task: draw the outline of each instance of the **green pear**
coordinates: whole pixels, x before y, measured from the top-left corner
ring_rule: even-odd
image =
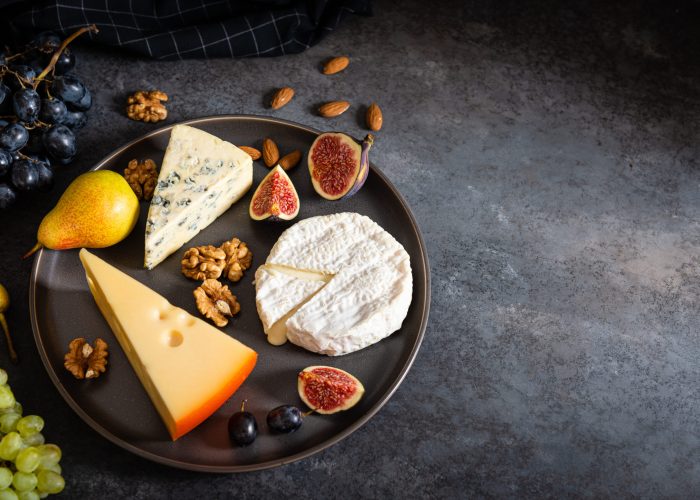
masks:
[[[98,170],[85,173],[77,177],[67,188],[56,205],[44,218],[39,227],[37,235],[38,243],[25,257],[30,255],[42,247],[58,250],[86,247],[91,248],[102,248],[116,244],[128,236],[136,224],[139,214],[139,202],[135,194],[123,176],[111,170]]]

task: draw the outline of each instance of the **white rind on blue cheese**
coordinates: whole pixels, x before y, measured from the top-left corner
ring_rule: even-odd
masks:
[[[148,213],[146,225],[144,267],[152,269],[210,224],[246,193],[252,185],[252,160],[250,156],[232,144],[201,130],[185,125],[175,125],[172,130]]]
[[[272,322],[293,343],[314,352],[330,355],[342,355],[364,348],[386,337],[400,328],[406,316],[412,299],[413,283],[409,256],[401,244],[382,228],[366,216],[354,213],[340,213],[306,219],[287,229],[272,248],[265,264],[256,276],[256,302],[263,325],[270,341]],[[307,276],[317,275],[324,285],[301,290],[289,270],[300,270]],[[264,277],[264,270],[272,268],[291,275],[286,282],[269,278],[258,283],[258,279]],[[272,300],[272,287],[277,295],[297,303],[289,312],[290,301]]]

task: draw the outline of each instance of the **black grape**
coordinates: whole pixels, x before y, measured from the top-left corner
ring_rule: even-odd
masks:
[[[33,88],[24,88],[15,92],[13,96],[13,106],[16,116],[23,122],[29,124],[35,122],[38,118],[41,105],[41,99],[38,93]]]
[[[4,209],[10,207],[16,200],[16,194],[12,187],[5,183],[0,183],[0,209]]]
[[[62,163],[67,160],[72,158],[76,153],[76,145],[75,136],[69,127],[62,125],[55,125],[43,133],[43,143],[50,156]]]
[[[9,171],[13,161],[12,154],[4,150],[0,150],[0,177],[5,176]]]
[[[51,89],[52,94],[67,103],[74,104],[79,102],[84,96],[86,92],[86,89],[82,82],[76,77],[72,75],[66,75],[55,78],[52,84]]]
[[[41,108],[39,116],[40,120],[48,124],[61,123],[67,112],[67,108],[64,102],[56,98],[44,98],[41,102]]]
[[[11,152],[15,152],[23,147],[27,144],[29,137],[29,133],[25,127],[18,123],[12,123],[4,127],[2,131],[0,131],[0,148],[4,149]]]
[[[36,162],[28,159],[21,159],[14,162],[11,171],[11,182],[19,191],[30,191],[36,189],[40,183],[40,173]]]

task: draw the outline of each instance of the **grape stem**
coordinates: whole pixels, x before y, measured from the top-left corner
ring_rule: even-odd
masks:
[[[99,31],[94,23],[93,24],[79,29],[65,39],[54,53],[49,63],[39,75],[35,79],[33,88],[34,87],[35,91],[39,84],[54,68],[60,56],[68,45],[76,38],[82,34],[87,32],[98,33]]]
[[[12,340],[6,319],[3,313],[0,313],[0,326],[1,324],[7,341],[8,349],[9,353],[11,362],[15,364],[18,362],[18,357],[14,348]]]

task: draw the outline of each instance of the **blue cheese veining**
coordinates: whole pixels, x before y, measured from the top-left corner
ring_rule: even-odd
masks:
[[[146,221],[144,267],[152,269],[211,223],[246,193],[252,184],[252,158],[232,144],[201,130],[185,125],[176,125],[172,130]]]

